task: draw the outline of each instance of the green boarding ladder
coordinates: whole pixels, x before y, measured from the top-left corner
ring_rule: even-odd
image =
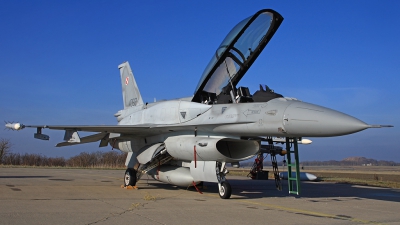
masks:
[[[298,195],[301,193],[300,180],[299,156],[298,153],[298,145],[297,138],[292,138],[286,137],[287,162],[288,174],[288,181],[289,193]],[[294,162],[292,162],[292,153],[294,156]],[[291,148],[291,142],[293,145],[293,151]],[[294,184],[295,181],[295,186]]]

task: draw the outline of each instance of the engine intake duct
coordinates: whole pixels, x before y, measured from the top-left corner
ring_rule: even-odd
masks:
[[[201,161],[235,162],[247,159],[252,157],[259,151],[260,147],[257,141],[226,138],[191,137],[185,136],[173,136],[175,137],[170,137],[165,140],[165,145],[168,153],[176,159],[187,161],[194,161],[194,154],[196,151],[196,160]]]

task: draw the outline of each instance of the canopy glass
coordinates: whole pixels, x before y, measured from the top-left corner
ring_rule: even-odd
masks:
[[[209,63],[205,69],[201,78],[196,88],[195,95],[192,101],[201,102],[204,95],[211,94],[219,95],[221,92],[225,92],[234,89],[236,85],[243,76],[276,31],[283,19],[278,13],[272,10],[266,9],[258,12],[254,15],[243,20],[234,27],[225,38],[217,49]]]

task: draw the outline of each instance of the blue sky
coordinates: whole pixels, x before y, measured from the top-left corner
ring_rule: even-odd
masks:
[[[313,144],[300,147],[300,160],[339,160],[351,156],[359,156],[400,162],[400,150],[396,141],[400,138],[400,41],[400,3],[396,1],[307,1],[300,2],[278,1],[192,1],[185,3],[176,3],[168,1],[21,1],[0,1],[0,119],[28,124],[89,124],[117,124],[113,114],[122,108],[122,100],[118,66],[122,62],[129,61],[145,101],[176,98],[192,95],[199,79],[211,56],[230,29],[243,19],[264,8],[270,8],[279,12],[285,19],[275,35],[240,83],[254,92],[260,84],[266,84],[280,94],[327,107],[349,114],[371,124],[391,124],[396,127],[389,129],[371,129],[343,137],[325,138],[312,138]],[[110,151],[110,147],[98,149],[98,143],[61,148],[53,147],[63,139],[64,132],[44,130],[52,138],[47,142],[33,139],[34,130],[26,129],[19,132],[0,130],[0,138],[12,139],[14,152],[31,152],[51,156],[71,156],[83,151]]]

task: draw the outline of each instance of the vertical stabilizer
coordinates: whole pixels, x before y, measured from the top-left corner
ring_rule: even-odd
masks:
[[[132,71],[128,62],[121,63],[118,67],[120,71],[121,78],[122,92],[124,105],[124,109],[135,106],[143,105],[143,101],[138,87],[133,75]]]

